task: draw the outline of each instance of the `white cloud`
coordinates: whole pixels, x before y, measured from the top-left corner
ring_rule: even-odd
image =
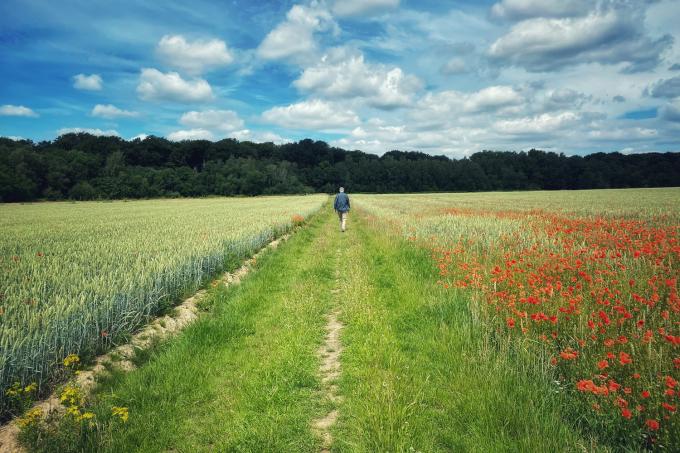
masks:
[[[619,128],[615,129],[611,128],[597,130],[593,130],[588,133],[588,137],[595,140],[614,141],[626,141],[640,139],[647,139],[656,137],[658,135],[658,131],[654,129],[638,127],[629,127],[625,128]]]
[[[215,138],[211,131],[205,129],[197,128],[198,129],[182,130],[174,131],[167,135],[168,140],[174,141],[195,140],[206,140],[213,141]]]
[[[312,93],[318,96],[343,99],[358,98],[364,98],[371,106],[388,109],[408,105],[413,102],[413,97],[422,87],[420,80],[414,76],[404,74],[399,67],[390,68],[380,65],[371,65],[366,63],[362,54],[351,54],[345,48],[333,49],[317,64],[304,70],[301,76],[293,83],[299,90]]]
[[[236,112],[229,110],[207,110],[203,111],[190,111],[183,114],[179,121],[183,125],[191,128],[204,129],[211,129],[223,131],[232,131],[243,128],[244,124],[243,120],[240,118]]]
[[[134,136],[129,139],[131,141],[138,139],[142,141],[144,141],[149,135],[144,133],[140,133],[140,134]]]
[[[645,36],[643,28],[644,20],[644,8],[640,4],[612,2],[603,4],[597,9],[582,17],[556,18],[533,18],[515,24],[508,33],[496,40],[489,49],[490,57],[501,63],[520,66],[530,71],[550,71],[560,69],[566,66],[580,63],[597,62],[603,64],[612,64],[625,63],[624,71],[631,72],[650,69],[659,65],[661,53],[672,45],[673,38],[669,35],[665,35],[655,40]]]
[[[337,130],[346,129],[360,123],[358,116],[352,111],[318,99],[311,100],[289,105],[284,107],[275,107],[264,112],[262,115],[265,120],[274,124],[297,129],[320,130]]]
[[[17,106],[8,104],[0,106],[0,116],[10,116],[33,117],[38,117],[39,115],[31,109],[27,107],[23,106]]]
[[[334,0],[332,10],[333,14],[339,17],[356,17],[379,13],[399,7],[400,0]]]
[[[593,4],[592,0],[503,0],[492,6],[492,15],[498,17],[511,20],[525,19],[535,17],[567,17],[585,15]]]
[[[225,42],[219,39],[187,41],[182,35],[165,35],[160,40],[157,47],[157,53],[167,64],[185,71],[190,74],[197,75],[208,69],[230,64],[234,59]]]
[[[502,134],[519,135],[548,134],[580,123],[581,117],[578,113],[568,111],[555,114],[545,113],[537,116],[510,120],[503,120],[497,121],[493,124],[493,128],[498,132]]]
[[[190,81],[184,80],[178,73],[174,72],[163,73],[153,68],[144,68],[141,73],[139,85],[137,87],[137,92],[140,97],[145,100],[166,100],[185,103],[205,102],[213,99],[213,95],[212,90],[208,82],[203,79],[197,78]]]
[[[465,111],[470,112],[477,112],[491,110],[506,106],[520,104],[523,100],[519,93],[509,86],[491,86],[469,95],[463,106]]]
[[[74,127],[72,128],[62,128],[57,131],[57,135],[59,136],[70,133],[86,133],[97,136],[112,136],[121,137],[117,130],[103,130],[96,128],[86,128]]]
[[[92,110],[91,115],[96,117],[100,117],[109,119],[122,118],[130,118],[139,116],[138,112],[119,109],[119,108],[111,104],[103,105],[98,103]]]
[[[265,143],[269,142],[279,144],[289,143],[293,141],[292,139],[282,137],[276,133],[270,132],[252,131],[247,129],[235,131],[230,133],[229,136],[240,141],[249,141],[257,143]]]
[[[260,58],[268,60],[289,59],[303,60],[311,57],[318,50],[314,35],[318,32],[329,31],[337,32],[337,26],[333,20],[331,14],[324,8],[314,2],[310,6],[294,5],[287,13],[286,20],[277,25],[265,38],[257,49],[257,54]]]
[[[102,89],[102,78],[97,74],[86,75],[81,73],[74,76],[73,79],[74,82],[73,85],[76,89],[92,91],[97,91]]]

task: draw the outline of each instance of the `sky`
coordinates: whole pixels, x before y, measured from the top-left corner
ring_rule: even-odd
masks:
[[[460,158],[482,150],[525,150],[536,148],[573,155],[600,152],[680,151],[680,0],[547,0],[447,1],[424,0],[192,1],[4,0],[0,4],[0,136],[50,141],[62,133],[82,131],[131,139],[154,135],[174,140],[235,138],[241,140],[281,143],[309,138],[327,141],[333,146],[379,154],[396,149]]]

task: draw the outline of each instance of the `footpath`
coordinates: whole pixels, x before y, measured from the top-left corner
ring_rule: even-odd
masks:
[[[150,350],[145,363],[129,373],[117,373],[100,385],[93,408],[101,427],[75,444],[65,445],[52,438],[46,451],[214,452],[219,451],[276,452],[559,451],[591,451],[595,448],[562,423],[555,399],[543,398],[547,388],[538,380],[503,367],[476,332],[467,302],[454,292],[440,288],[427,250],[419,249],[386,232],[359,211],[350,213],[347,233],[338,232],[337,218],[328,208],[271,253],[263,254],[240,284],[210,288],[202,304],[209,311],[177,337]],[[128,423],[105,422],[112,405],[129,408]]]

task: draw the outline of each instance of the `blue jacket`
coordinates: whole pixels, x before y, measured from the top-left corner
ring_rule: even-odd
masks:
[[[334,210],[342,212],[346,212],[350,210],[350,201],[348,196],[345,192],[341,192],[336,195],[334,203]]]

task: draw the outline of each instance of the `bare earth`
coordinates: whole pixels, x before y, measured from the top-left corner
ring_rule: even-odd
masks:
[[[342,398],[338,393],[337,381],[341,373],[341,367],[340,358],[342,351],[342,345],[340,341],[340,335],[343,325],[339,320],[340,310],[336,308],[327,315],[326,334],[324,344],[320,347],[318,354],[321,360],[319,371],[321,376],[324,396],[329,401],[335,406]],[[338,413],[337,409],[333,409],[324,416],[313,421],[312,425],[314,429],[321,438],[323,442],[322,453],[329,453],[333,441],[330,429],[335,423],[338,417]],[[339,275],[339,249],[337,255],[336,274],[336,288],[330,291],[337,297],[340,292],[338,286],[340,282]]]

